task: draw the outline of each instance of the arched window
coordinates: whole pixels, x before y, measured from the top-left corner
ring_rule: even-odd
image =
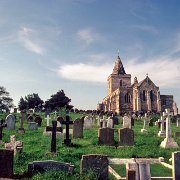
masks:
[[[126,93],[125,96],[125,103],[130,103],[131,101],[131,97],[129,93]]]
[[[143,90],[143,101],[146,101],[146,92],[147,91]]]
[[[152,102],[154,97],[153,95],[153,91],[151,89],[150,94],[150,98]]]
[[[120,88],[122,85],[122,80],[120,80]]]

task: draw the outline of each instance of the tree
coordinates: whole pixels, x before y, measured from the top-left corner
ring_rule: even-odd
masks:
[[[38,94],[34,93],[32,94],[28,94],[30,95],[25,96],[25,98],[22,98],[21,96],[18,106],[19,110],[32,109],[36,108],[40,106],[42,106],[43,102],[43,101],[39,96]]]
[[[46,108],[50,108],[52,110],[57,109],[63,107],[67,107],[65,108],[70,107],[72,107],[68,104],[71,102],[71,98],[70,100],[65,94],[63,90],[58,91],[56,94],[51,95],[51,98],[46,101],[45,100],[45,104],[44,107]]]
[[[9,92],[6,91],[5,87],[1,86],[0,87],[0,111],[7,111],[5,112],[10,111],[10,107],[11,109],[14,105],[13,104],[13,99],[9,97]]]

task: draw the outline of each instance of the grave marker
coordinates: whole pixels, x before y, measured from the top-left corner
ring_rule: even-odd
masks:
[[[8,126],[7,125],[4,121],[5,120],[0,120],[0,145],[2,142],[3,128]]]
[[[83,138],[83,120],[81,119],[77,119],[74,121],[73,128],[73,138]]]
[[[173,180],[179,180],[180,178],[180,152],[173,152],[172,155],[172,164],[173,168],[172,172],[173,176]]]
[[[145,113],[145,117],[143,117],[144,122],[143,127],[143,129],[141,129],[141,133],[147,133],[146,126],[146,121],[148,120],[147,113]]]
[[[9,114],[6,118],[7,130],[15,130],[15,122],[16,120],[14,115],[13,114]]]
[[[25,133],[25,130],[23,126],[26,114],[26,111],[21,111],[20,125],[20,128],[18,129],[18,133],[22,133],[21,134]]]
[[[57,121],[52,121],[52,131],[51,144],[51,153],[56,153],[56,133]]]
[[[133,128],[131,126],[131,118],[125,115],[123,118],[123,128],[131,128],[129,129]]]
[[[134,144],[134,131],[132,129],[126,128],[121,128],[118,130],[119,136],[119,146],[133,146]]]

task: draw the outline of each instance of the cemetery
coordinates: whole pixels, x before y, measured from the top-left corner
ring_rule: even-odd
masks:
[[[96,111],[92,113],[86,112],[68,112],[62,108],[57,111],[49,113],[48,115],[44,112],[29,112],[23,111],[19,113],[1,113],[0,116],[1,121],[0,126],[0,178],[5,178],[22,179],[26,178],[37,179],[128,179],[144,180],[155,179],[178,180],[180,177],[180,137],[177,132],[180,132],[179,123],[179,117],[171,114],[168,109],[161,115],[155,114],[146,114],[139,116],[131,116],[126,114],[122,116],[116,115],[108,115],[108,113],[99,113]],[[155,122],[161,119],[160,126]]]

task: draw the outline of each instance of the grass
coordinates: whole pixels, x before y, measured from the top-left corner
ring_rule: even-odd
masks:
[[[44,114],[40,114],[43,119],[42,126],[37,129],[39,130],[30,131],[28,129],[27,120],[24,124],[25,132],[26,133],[22,135],[17,133],[17,129],[20,127],[19,118],[20,114],[16,114],[17,117],[16,130],[12,131],[8,131],[5,129],[3,129],[3,141],[8,143],[10,139],[10,135],[15,134],[18,140],[23,141],[23,153],[15,155],[14,165],[14,169],[15,173],[22,173],[27,170],[27,166],[29,162],[35,161],[48,160],[55,160],[59,161],[73,164],[75,167],[75,173],[73,177],[63,173],[57,174],[59,173],[50,172],[43,174],[37,174],[32,178],[35,179],[84,179],[88,178],[93,179],[94,177],[92,173],[86,174],[86,176],[82,176],[79,174],[80,170],[80,162],[82,155],[89,154],[104,154],[110,157],[119,158],[153,158],[164,157],[166,162],[171,158],[172,152],[180,150],[180,148],[174,149],[164,149],[160,148],[160,144],[163,138],[157,136],[158,131],[159,131],[157,126],[151,127],[147,127],[148,133],[147,135],[142,135],[140,131],[143,126],[143,122],[139,120],[135,120],[135,126],[133,127],[135,135],[135,146],[131,147],[126,147],[116,148],[112,146],[102,146],[98,145],[98,128],[95,126],[92,130],[84,129],[84,139],[72,139],[72,143],[76,144],[76,147],[66,147],[62,145],[62,139],[57,138],[57,156],[46,155],[50,150],[51,138],[42,134],[44,130],[46,125],[46,121],[44,118]],[[153,165],[151,168],[152,177],[158,170],[158,176],[163,176],[164,172],[163,166],[161,167]],[[115,125],[115,141],[118,142],[118,133],[117,129],[122,127],[122,118],[121,121],[121,125]],[[73,119],[79,118],[83,116],[83,114],[70,113],[71,118]],[[178,128],[172,123],[172,132],[178,131]],[[179,145],[180,143],[180,137],[173,137]],[[122,169],[119,169],[120,175],[124,173]],[[4,114],[0,114],[0,118],[5,116]],[[0,147],[4,147],[1,144]],[[160,170],[162,167],[162,171]]]

